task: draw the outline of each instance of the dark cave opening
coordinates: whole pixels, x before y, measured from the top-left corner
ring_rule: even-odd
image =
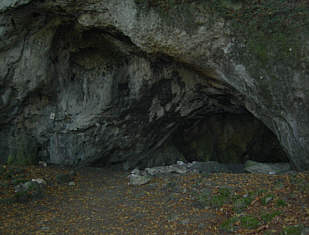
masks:
[[[189,162],[196,161],[216,161],[222,163],[244,163],[248,160],[271,163],[280,162],[289,162],[288,158],[276,137],[269,128],[267,128],[264,124],[249,113],[235,114],[229,113],[206,115],[203,119],[191,121],[189,120],[179,127],[172,138],[172,142],[181,153],[185,156],[185,160]]]
[[[113,169],[132,169],[136,168],[143,169],[149,167],[169,165],[177,163],[177,161],[190,162],[196,161],[200,162],[215,161],[236,167],[243,164],[248,160],[267,163],[289,162],[287,155],[272,131],[250,113],[231,113],[226,112],[222,113],[208,114],[203,117],[192,119],[187,119],[179,121],[178,127],[173,133],[161,146],[146,153],[134,164],[128,160],[121,162],[111,162],[106,158],[102,158],[88,164],[93,167],[105,167]],[[130,164],[128,168],[124,167],[126,164]]]

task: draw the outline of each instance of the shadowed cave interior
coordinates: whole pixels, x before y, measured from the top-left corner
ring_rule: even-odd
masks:
[[[224,113],[216,114],[211,114],[203,118],[182,120],[178,127],[170,137],[156,150],[140,161],[137,165],[141,168],[174,164],[178,161],[190,162],[197,161],[205,162],[206,161],[216,161],[221,163],[234,164],[243,164],[248,160],[271,163],[284,162],[289,162],[286,154],[280,145],[275,135],[260,121],[248,112],[243,114]],[[89,164],[94,167],[113,167],[113,165],[107,164],[104,159],[100,159]]]

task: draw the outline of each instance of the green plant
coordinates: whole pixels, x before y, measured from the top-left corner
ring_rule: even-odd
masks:
[[[226,201],[226,198],[224,196],[220,195],[214,195],[209,202],[209,205],[214,208],[219,208],[223,206]]]
[[[276,202],[276,206],[279,207],[283,207],[287,206],[286,200],[285,202],[283,199],[278,199]]]
[[[233,208],[234,212],[235,212],[239,213],[240,212],[246,208],[251,204],[254,199],[259,193],[257,192],[249,191],[251,192],[247,192],[245,195],[239,196],[234,196],[233,199]]]
[[[235,223],[240,220],[236,217],[231,217],[233,218],[230,218],[224,221],[220,226],[221,229],[228,232],[232,232],[235,231],[236,227],[235,229]]]
[[[229,188],[221,187],[223,188],[220,188],[218,192],[219,192],[219,195],[223,196],[221,197],[226,197],[227,198],[231,196],[231,192]]]
[[[261,215],[261,219],[265,222],[263,223],[268,223],[272,221],[275,217],[280,215],[282,213],[279,211],[275,211],[271,213],[265,213]]]
[[[263,189],[261,189],[257,191],[257,195],[260,196],[261,196],[267,192],[267,190]]]
[[[231,192],[228,188],[224,188],[224,186],[222,189],[221,187],[216,195],[211,196],[211,191],[209,190],[204,190],[197,196],[198,200],[203,206],[207,206],[215,208],[219,208],[223,206],[226,203],[230,201],[231,197]]]
[[[220,188],[217,195],[212,196],[212,197],[209,202],[209,205],[214,208],[219,208],[223,206],[224,204],[229,202],[231,198],[231,193],[230,189],[222,187],[223,188]]]
[[[249,229],[253,229],[257,228],[260,224],[259,220],[255,217],[247,215],[248,216],[244,216],[240,217],[240,223],[241,227]]]
[[[285,227],[281,233],[279,234],[284,235],[300,235],[304,227],[303,225],[295,225],[293,226],[289,226]]]
[[[242,211],[248,207],[251,203],[253,199],[251,197],[249,198],[250,197],[245,198],[241,197],[242,198],[238,198],[233,201],[233,211],[238,213]]]

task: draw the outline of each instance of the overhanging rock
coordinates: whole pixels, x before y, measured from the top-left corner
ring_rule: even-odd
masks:
[[[199,120],[209,114],[226,113],[245,113],[247,109],[273,131],[294,166],[300,170],[309,168],[309,98],[308,38],[307,29],[297,31],[290,43],[284,44],[284,38],[290,39],[288,35],[279,35],[282,40],[269,46],[260,34],[254,41],[244,35],[238,34],[232,23],[219,14],[211,14],[209,6],[201,1],[169,8],[169,14],[165,14],[158,8],[150,8],[138,1],[130,0],[79,1],[74,3],[68,0],[44,1],[23,1],[19,2],[7,0],[0,4],[0,156],[8,156],[15,147],[13,140],[21,133],[36,139],[38,152],[41,159],[60,164],[86,164],[100,159],[106,164],[130,163],[132,167],[147,158],[149,154],[161,148],[186,120]],[[274,33],[268,37],[270,43],[275,42],[278,35]]]

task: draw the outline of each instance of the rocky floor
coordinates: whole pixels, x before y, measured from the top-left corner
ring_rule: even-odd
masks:
[[[246,174],[215,173],[211,174],[190,173],[183,175],[173,174],[153,176],[148,184],[137,186],[129,185],[128,173],[99,168],[85,168],[77,170],[70,184],[66,181],[62,182],[58,180],[60,175],[69,174],[70,169],[54,167],[35,166],[22,169],[2,167],[0,179],[0,234],[294,234],[308,234],[307,229],[309,225],[309,173],[303,173],[280,175]],[[42,196],[38,198],[30,199],[26,202],[7,200],[14,196],[14,185],[19,178],[31,179],[36,178],[46,179],[47,185]]]

